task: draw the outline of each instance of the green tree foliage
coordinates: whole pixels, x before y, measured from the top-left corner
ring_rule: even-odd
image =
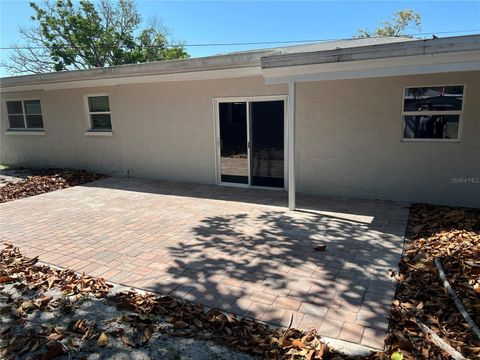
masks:
[[[36,26],[32,28],[20,28],[20,34],[28,44],[22,46],[14,45],[14,49],[6,66],[12,73],[40,73],[76,69],[84,69],[125,64],[167,60],[189,58],[188,54],[183,45],[169,46],[168,31],[155,23],[140,30],[142,19],[133,0],[120,0],[114,4],[108,0],[102,0],[98,3],[93,3],[88,0],[82,0],[76,5],[70,0],[58,0],[54,3],[46,2],[44,4],[30,3],[36,14],[31,19],[36,22]]]
[[[408,34],[407,30],[412,27],[420,31],[421,21],[421,15],[415,12],[412,8],[400,11],[393,14],[393,18],[389,20],[383,22],[382,25],[373,31],[368,30],[367,28],[359,29],[356,37],[360,38],[377,37],[413,37]]]

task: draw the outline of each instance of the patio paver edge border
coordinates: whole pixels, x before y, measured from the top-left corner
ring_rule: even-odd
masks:
[[[336,351],[348,356],[365,356],[373,352],[380,351],[384,352],[384,349],[374,348],[359,344],[356,344],[348,341],[322,336],[318,336],[320,340],[331,347]],[[141,294],[152,294],[158,296],[169,296],[179,301],[184,301],[186,300],[171,295],[167,295],[137,287],[114,282],[105,279],[105,282],[111,284],[118,289],[133,289]],[[72,270],[63,267],[39,260],[36,264],[45,265],[60,270]],[[278,326],[270,323],[252,318],[254,321],[265,324],[275,329],[285,329],[285,327]],[[81,275],[83,274],[87,275],[89,274],[74,271],[75,274]],[[204,309],[209,310],[214,308],[203,305]],[[223,310],[217,309],[219,311],[226,313]],[[237,316],[242,317],[241,316],[234,314]]]

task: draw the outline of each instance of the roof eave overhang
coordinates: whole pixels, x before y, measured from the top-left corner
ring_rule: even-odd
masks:
[[[423,40],[339,49],[298,54],[272,54],[262,57],[261,61],[262,71],[267,83],[271,84],[297,81],[310,81],[407,75],[427,73],[479,70],[480,66],[480,35],[470,35],[461,37]]]
[[[87,79],[79,79],[67,81],[44,82],[37,84],[13,85],[0,87],[0,92],[5,93],[31,91],[46,91],[68,89],[113,86],[132,84],[185,81],[225,79],[238,77],[261,76],[262,74],[261,68],[258,64],[257,66],[249,66],[210,70],[169,73],[159,74],[137,75],[114,77],[106,77]]]
[[[397,76],[438,73],[468,71],[480,71],[480,50],[475,50],[471,51],[466,51],[447,53],[440,53],[394,57],[324,63],[279,67],[262,68],[262,72],[267,84],[279,84],[293,82],[365,78]]]
[[[173,81],[202,80],[261,75],[260,58],[275,53],[275,51],[258,51],[249,53],[230,54],[180,60],[173,60],[139,64],[134,64],[82,70],[42,74],[37,74],[9,77],[0,79],[0,92],[51,90],[90,87],[111,86],[127,84]]]
[[[222,79],[263,75],[267,84],[277,84],[294,82],[396,76],[461,71],[480,70],[480,34],[460,37],[410,41],[323,51],[281,54],[279,51],[269,50],[244,53],[142,64],[125,65],[113,67],[45,74],[20,76],[0,79],[0,92],[10,92],[70,89],[161,82]]]

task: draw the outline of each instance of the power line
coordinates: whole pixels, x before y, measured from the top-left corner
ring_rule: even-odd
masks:
[[[226,46],[262,45],[289,44],[301,43],[324,42],[331,41],[352,40],[357,38],[327,38],[325,39],[316,39],[296,40],[274,41],[246,42],[218,43],[209,43],[187,44],[167,44],[166,47],[203,47]],[[452,34],[467,33],[476,32],[480,31],[480,29],[473,29],[471,30],[449,31],[407,34],[410,36],[433,35],[442,34]],[[17,49],[21,50],[32,49],[49,49],[45,46],[33,46],[31,47],[0,47],[0,50],[10,50]],[[73,48],[74,46],[61,45],[60,48]],[[145,46],[150,48],[163,47],[158,45],[152,45],[150,46]]]
[[[192,47],[199,46],[199,47],[206,46],[220,46],[243,45],[256,45],[277,44],[300,43],[319,42],[349,40],[358,39],[356,38],[329,38],[325,39],[319,39],[297,40],[275,41],[249,42],[225,43],[217,43],[195,44],[186,44],[182,46],[188,47]],[[425,33],[407,34],[413,36],[425,35],[448,34],[463,33],[480,31],[480,29],[472,29],[474,30],[451,31]]]

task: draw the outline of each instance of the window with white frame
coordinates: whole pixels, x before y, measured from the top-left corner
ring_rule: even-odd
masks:
[[[109,97],[106,95],[101,95],[97,96],[87,96],[88,105],[88,113],[90,124],[91,130],[106,131],[111,131],[112,128],[111,123],[111,116],[109,102]]]
[[[41,108],[40,100],[14,100],[10,101],[6,101],[7,110],[9,123],[9,129],[14,130],[30,129],[35,130],[43,130],[43,120]]]
[[[406,141],[424,140],[449,141],[458,141],[463,104],[464,90],[464,85],[450,85],[446,86],[408,87],[404,89],[404,96],[402,118],[403,127],[402,132],[402,138]]]

